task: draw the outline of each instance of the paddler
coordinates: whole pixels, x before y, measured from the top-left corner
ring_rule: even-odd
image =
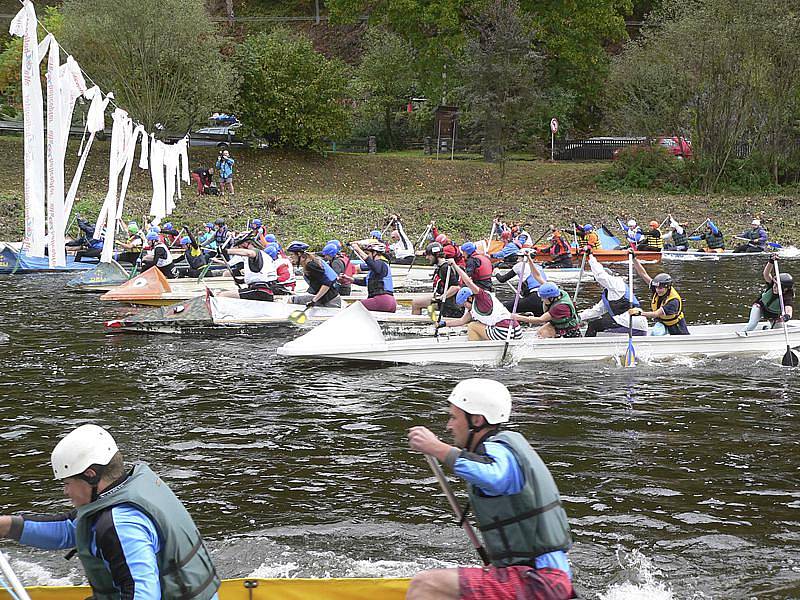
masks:
[[[337,280],[335,286],[341,296],[350,296],[352,292],[353,277],[358,271],[357,267],[352,263],[348,255],[342,251],[341,241],[336,240],[331,240],[326,243],[321,252],[322,259],[326,261],[337,275]]]
[[[430,242],[425,249],[425,257],[434,268],[433,287],[432,293],[420,296],[412,301],[412,314],[417,315],[422,314],[422,310],[428,307],[435,302],[441,302],[442,306],[440,316],[450,318],[458,318],[464,315],[464,308],[455,304],[455,296],[460,288],[458,284],[459,277],[454,267],[449,264],[444,256],[444,250],[441,244],[437,242]]]
[[[225,220],[221,218],[217,218],[214,222],[214,240],[218,249],[220,249],[224,247],[229,238],[233,237],[233,234],[228,229],[226,225]]]
[[[465,259],[465,265],[464,269],[476,285],[490,292],[493,290],[492,278],[493,266],[489,257],[482,253],[478,253],[476,245],[473,242],[467,241],[461,245],[460,250]]]
[[[767,285],[751,307],[748,324],[743,331],[752,331],[756,329],[760,321],[765,317],[774,329],[782,322],[787,322],[793,317],[794,284],[792,275],[783,271],[780,275],[780,282],[775,278],[774,265],[777,259],[775,255],[771,255],[763,270],[762,276]],[[778,285],[782,291],[785,310],[782,313]]]
[[[632,325],[632,334],[638,336],[647,335],[648,328],[647,319],[641,316],[631,317],[628,313],[628,308],[640,306],[639,301],[634,294],[632,303],[630,299],[630,291],[624,278],[613,274],[605,269],[590,252],[588,259],[588,263],[595,281],[602,288],[601,299],[597,304],[579,313],[581,321],[587,323],[587,330],[584,337],[594,337],[600,332],[606,332],[610,334],[622,334],[627,333],[630,325]]]
[[[617,220],[625,234],[626,240],[630,248],[634,250],[638,250],[638,245],[643,241],[643,235],[641,229],[637,224],[637,222],[633,219],[629,219],[627,222],[627,226],[618,216]]]
[[[290,302],[311,307],[315,306],[331,308],[341,308],[341,298],[335,286],[337,279],[337,275],[327,263],[309,251],[309,245],[301,241],[294,241],[285,249],[293,265],[303,268],[303,276],[308,286],[307,293],[295,295],[290,298]]]
[[[594,250],[601,248],[601,242],[598,234],[594,231],[594,227],[590,222],[580,226],[577,222],[573,222],[577,236],[579,248],[583,248],[587,246]]]
[[[751,229],[743,232],[739,237],[746,242],[741,244],[734,249],[734,253],[765,252],[768,237],[766,231],[762,225],[760,219],[753,219],[751,223]]]
[[[414,245],[408,237],[400,220],[397,215],[391,215],[390,220],[390,226],[394,226],[390,234],[391,240],[389,249],[392,257],[392,261],[397,264],[404,264],[409,265],[413,263],[415,256]]]
[[[447,430],[452,436],[453,445],[445,443],[426,427],[416,426],[409,429],[408,438],[411,449],[434,457],[456,476],[466,482],[470,506],[482,535],[491,566],[481,567],[438,569],[420,572],[412,579],[406,595],[407,600],[450,599],[477,600],[566,600],[574,597],[571,568],[567,556],[572,544],[570,528],[557,486],[546,464],[520,433],[500,429],[509,420],[512,408],[511,395],[504,384],[490,379],[466,379],[457,384],[448,398],[450,404]]]
[[[140,257],[146,241],[146,234],[140,229],[135,221],[131,221],[127,225],[128,238],[123,242],[119,242],[119,246],[125,251],[118,254],[116,258],[117,262],[134,263]]]
[[[199,243],[202,248],[212,250],[216,250],[215,232],[214,223],[206,223],[204,226],[204,231],[199,235],[198,240]]]
[[[366,277],[354,279],[353,284],[367,287],[368,298],[360,301],[369,311],[396,313],[397,304],[394,297],[393,280],[390,266],[387,256],[386,246],[380,241],[351,242],[351,247],[355,254],[365,263],[368,270]]]
[[[153,266],[157,267],[167,279],[173,279],[177,277],[177,273],[175,272],[174,261],[170,250],[163,240],[160,234],[152,230],[146,236],[147,241],[151,244],[151,252],[143,259],[142,272]]]
[[[48,550],[71,549],[78,554],[95,599],[131,599],[190,598],[194,600],[216,600],[220,581],[201,535],[186,508],[163,481],[144,463],[127,466],[112,436],[103,428],[90,423],[77,427],[58,442],[51,454],[51,463],[55,477],[63,486],[63,492],[74,507],[74,511],[57,515],[26,515],[0,516],[0,538],[11,538],[24,545]]]
[[[280,250],[279,245],[275,242],[269,242],[263,250],[274,262],[277,278],[276,283],[273,287],[273,290],[276,295],[293,295],[296,285],[296,280],[294,272],[294,266],[288,258],[280,255]]]
[[[581,320],[569,295],[565,290],[561,290],[555,283],[548,282],[539,286],[537,293],[542,300],[544,313],[538,317],[515,314],[512,316],[523,322],[542,325],[536,332],[540,338],[572,338],[581,337],[580,325]]]
[[[456,272],[460,278],[463,286],[456,295],[456,305],[465,307],[465,312],[462,317],[455,319],[440,319],[437,324],[437,328],[450,327],[455,327],[467,325],[468,333],[468,340],[473,341],[490,340],[505,341],[509,339],[519,339],[522,334],[519,323],[511,317],[510,313],[495,295],[476,285],[463,269],[457,265],[453,259],[448,259],[448,264],[454,267]]]
[[[700,235],[691,236],[689,239],[693,241],[705,241],[706,247],[701,249],[701,251],[718,253],[725,251],[725,245],[723,233],[721,231],[709,218],[706,222],[704,230]]]
[[[541,253],[548,255],[553,259],[543,264],[548,268],[573,268],[573,262],[571,249],[560,230],[555,228],[550,239],[550,245],[542,250]]]
[[[660,225],[657,221],[653,220],[649,222],[649,229],[642,233],[642,239],[637,246],[637,250],[642,251],[656,251],[660,252],[663,248],[663,237],[660,229]]]
[[[184,249],[184,255],[189,268],[186,273],[186,276],[192,278],[198,278],[201,274],[207,270],[206,267],[211,260],[211,256],[203,251],[198,242],[187,228],[187,236],[181,237],[181,244]]]
[[[660,273],[654,277],[650,277],[639,260],[634,258],[633,263],[637,272],[651,291],[651,311],[644,311],[639,307],[633,307],[628,310],[629,315],[657,319],[668,335],[689,335],[688,327],[684,316],[682,299],[678,292],[674,289],[672,277],[666,273]],[[659,331],[662,327],[653,327],[653,335],[665,335]]]
[[[503,248],[497,252],[491,254],[490,257],[501,261],[509,266],[509,267],[516,263],[521,246],[517,241],[513,239],[512,234],[510,230],[504,230],[500,237],[505,244]]]
[[[541,316],[544,312],[542,301],[536,292],[539,287],[547,281],[547,277],[543,270],[531,260],[530,253],[535,253],[535,249],[527,249],[518,255],[517,263],[506,273],[497,273],[495,276],[498,282],[505,283],[516,277],[522,280],[520,287],[520,297],[517,302],[512,298],[502,303],[510,312],[516,308],[517,313],[531,313],[535,316]],[[516,288],[514,290],[516,296]]]
[[[663,237],[665,250],[685,252],[689,250],[689,240],[692,239],[688,237],[685,230],[687,223],[680,223],[675,220],[673,216],[668,214],[669,224],[671,231],[666,233]]]
[[[223,248],[222,255],[225,260],[230,260],[230,255],[243,257],[242,266],[244,282],[247,287],[220,293],[219,296],[230,297],[237,297],[245,300],[273,302],[274,298],[274,289],[277,284],[277,271],[272,257],[262,249],[254,231],[249,231],[234,240],[231,248]]]

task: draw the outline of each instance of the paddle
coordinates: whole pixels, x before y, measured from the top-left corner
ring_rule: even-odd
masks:
[[[578,280],[575,291],[573,297],[573,305],[577,301],[578,295],[580,289],[582,277],[589,252],[587,247],[582,260]]]
[[[23,585],[21,583],[4,554],[0,551],[0,573],[2,574],[2,578],[8,585],[11,589],[6,588],[12,597],[18,600],[30,600],[30,597]]]
[[[306,312],[314,305],[309,304],[302,310],[297,310],[292,312],[288,317],[291,322],[297,325],[302,325],[307,321],[307,317]]]
[[[405,275],[407,280],[413,267],[416,256],[417,246],[421,245],[427,237],[428,233],[430,232],[433,225],[433,221],[431,221],[425,231],[422,235],[418,240],[417,244],[413,247],[414,253],[412,256],[412,260],[409,265],[409,267]]]
[[[434,331],[434,335],[438,343],[439,331],[438,322],[441,315],[443,305],[449,286],[450,276],[453,270],[452,266],[448,265],[448,269],[442,294],[438,302],[438,314],[432,303],[429,308],[429,315],[432,321],[437,324]]]
[[[635,365],[636,361],[636,357],[632,337],[632,323],[633,315],[629,314],[628,345],[624,359],[624,367],[631,367]],[[634,252],[631,248],[628,253],[628,271],[629,303],[632,307],[633,299],[633,264]]]
[[[704,226],[708,223],[709,219],[708,218],[704,221],[693,230],[687,237],[689,237],[695,234],[696,233]]]
[[[785,308],[781,282],[780,281],[780,272],[777,257],[772,258],[775,274],[775,278],[778,283],[778,291],[781,309],[781,318],[787,349],[782,360],[782,365],[785,366],[797,367],[800,363],[800,359],[791,348],[789,340],[787,322],[782,318],[785,313]]]
[[[509,319],[509,326],[507,331],[507,335],[501,360],[501,364],[505,360],[509,346],[513,329],[514,329],[513,323],[514,323],[513,319]],[[522,273],[518,273],[518,283],[515,297],[513,305],[512,314],[516,312],[521,292],[521,288],[524,272],[524,267]]]
[[[776,242],[772,242],[766,241],[765,245],[773,249],[782,249],[783,247],[782,245]],[[747,238],[740,236],[731,236],[735,239],[749,242],[753,242],[753,239]],[[755,243],[751,245],[756,245]]]
[[[490,565],[490,560],[486,550],[480,541],[471,525],[466,519],[465,515],[460,506],[452,491],[444,473],[436,460],[432,457],[426,454],[425,457],[454,513],[476,551],[485,565]]]

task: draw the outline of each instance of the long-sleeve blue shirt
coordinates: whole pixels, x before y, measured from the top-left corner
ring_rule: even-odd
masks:
[[[525,478],[516,457],[507,445],[497,442],[487,442],[483,443],[484,453],[478,454],[462,451],[455,460],[452,466],[454,472],[457,476],[474,485],[484,494],[488,496],[513,495],[521,492],[525,484]],[[556,551],[539,556],[535,560],[536,568],[553,568],[563,570],[572,578],[570,566],[565,552]]]
[[[509,242],[499,251],[490,255],[493,258],[503,259],[509,256],[519,254],[520,247],[514,242]]]

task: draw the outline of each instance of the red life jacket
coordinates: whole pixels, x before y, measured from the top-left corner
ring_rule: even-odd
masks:
[[[478,260],[480,264],[475,269],[473,273],[473,280],[478,281],[482,281],[491,280],[493,269],[492,263],[486,255],[480,254],[474,254],[471,258]]]

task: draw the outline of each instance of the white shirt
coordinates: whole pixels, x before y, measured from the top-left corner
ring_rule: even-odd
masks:
[[[607,291],[608,301],[618,300],[627,294],[627,284],[623,278],[609,273],[597,260],[594,256],[590,254],[588,262],[596,282]],[[580,316],[583,321],[601,317],[607,312],[605,304],[602,300],[590,308],[581,311]],[[646,317],[636,315],[633,319],[633,329],[647,331],[648,327]],[[624,313],[613,317],[614,321],[622,327],[629,327],[629,314]]]

